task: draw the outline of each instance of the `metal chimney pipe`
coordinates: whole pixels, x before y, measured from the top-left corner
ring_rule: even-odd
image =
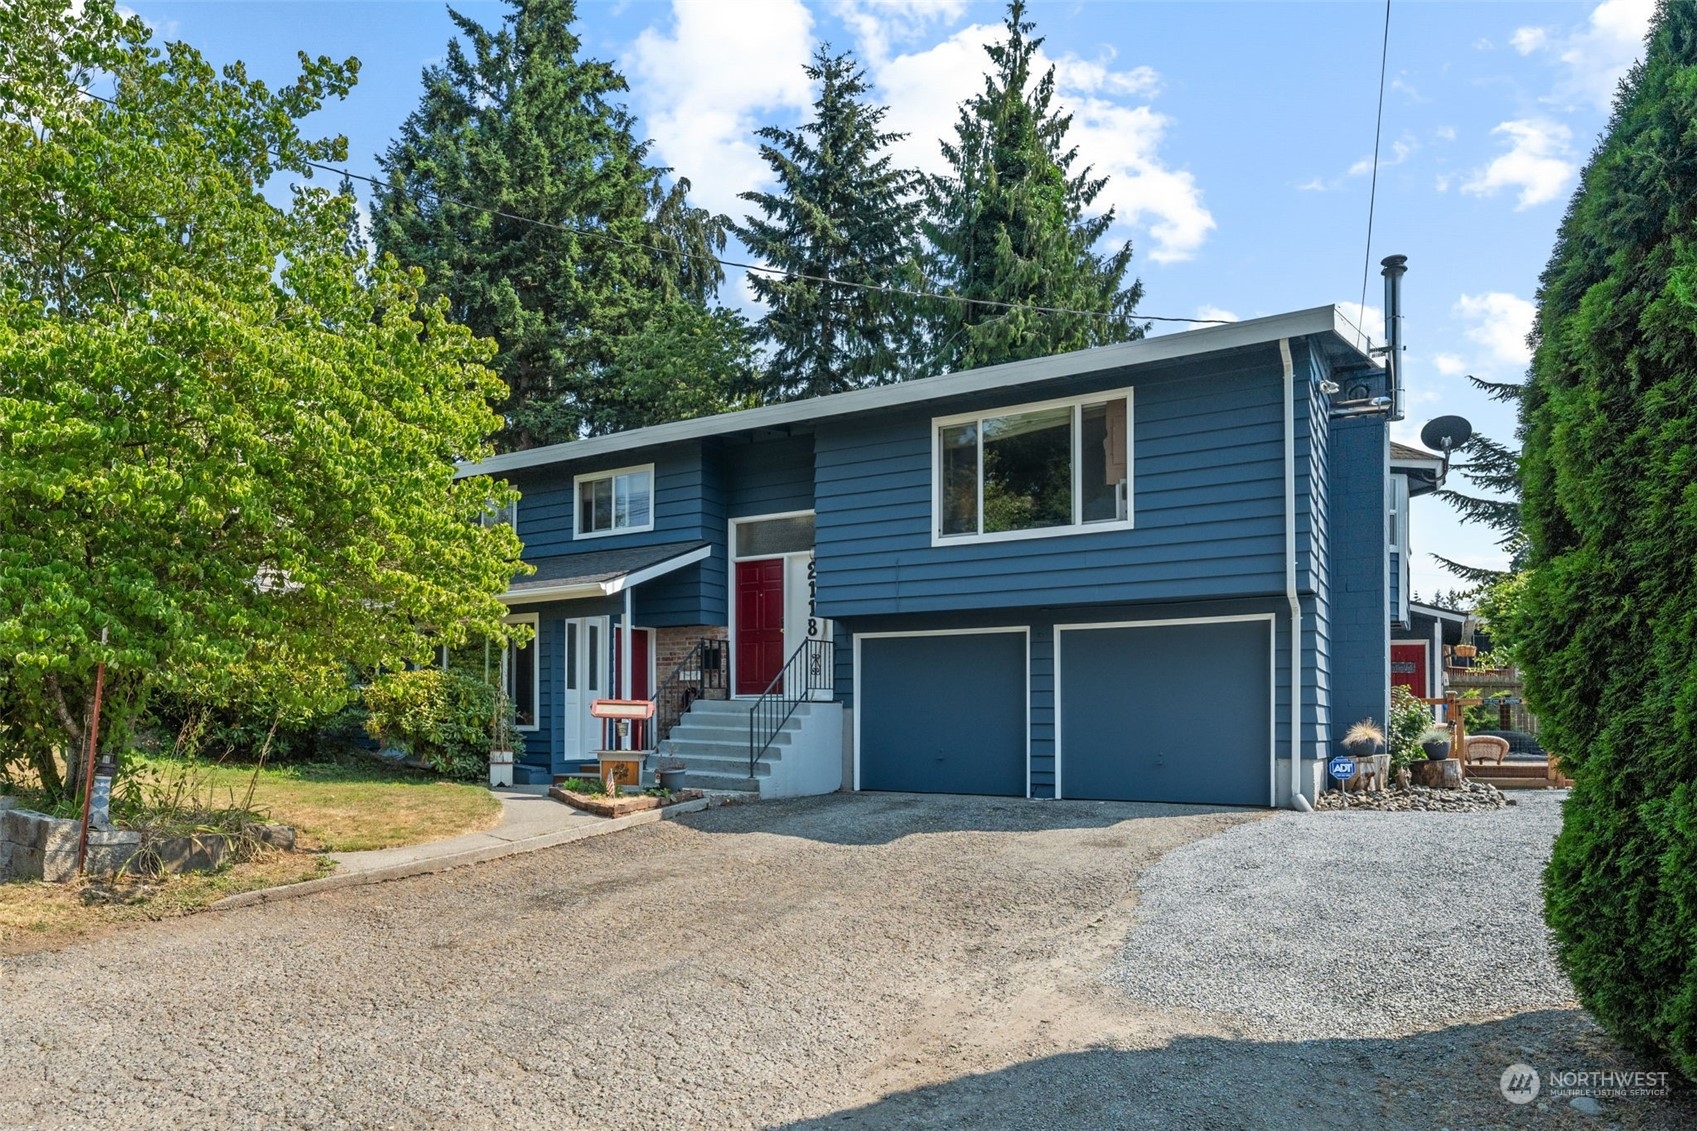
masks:
[[[1403,420],[1404,391],[1401,358],[1402,349],[1402,327],[1401,278],[1406,272],[1407,257],[1403,255],[1390,255],[1382,260],[1382,274],[1385,280],[1385,306],[1384,311],[1387,340],[1386,363],[1390,400],[1389,420]]]

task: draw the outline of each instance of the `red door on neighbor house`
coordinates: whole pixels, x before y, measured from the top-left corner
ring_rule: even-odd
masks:
[[[736,622],[735,627],[736,695],[761,695],[781,672],[784,662],[784,558],[736,562]]]
[[[1429,697],[1427,645],[1423,643],[1392,643],[1391,648],[1391,686],[1407,686],[1416,696]]]

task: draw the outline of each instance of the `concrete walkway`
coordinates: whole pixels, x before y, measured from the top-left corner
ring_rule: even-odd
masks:
[[[705,798],[615,818],[604,818],[577,810],[547,796],[545,785],[491,789],[502,804],[502,818],[494,828],[434,842],[388,849],[328,854],[337,867],[334,874],[312,880],[236,894],[210,905],[215,910],[230,909],[320,892],[443,871],[516,854],[535,851],[707,808],[709,803]]]

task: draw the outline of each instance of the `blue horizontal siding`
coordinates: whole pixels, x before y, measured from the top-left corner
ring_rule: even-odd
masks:
[[[814,502],[814,460],[812,435],[753,442],[725,442],[722,453],[728,517],[737,518],[812,509]]]
[[[969,409],[962,403],[940,404],[919,413],[821,422],[815,444],[820,611],[834,618],[1021,605],[1156,601],[1283,592],[1284,529],[1282,372],[1275,349],[1240,352],[1204,368],[1193,366],[1138,379],[1133,399],[1133,528],[967,545],[932,546],[932,417]],[[1003,395],[1000,406],[1128,384],[1125,375],[1109,374],[1058,388]],[[973,407],[994,408],[980,396]]]
[[[517,529],[527,559],[675,542],[706,541],[713,547],[710,559],[641,586],[636,599],[643,605],[642,624],[653,627],[722,623],[725,617],[726,582],[724,478],[720,467],[699,441],[689,442],[582,461],[566,461],[515,473],[509,479],[521,492]],[[588,537],[573,536],[573,480],[578,475],[650,463],[655,465],[653,530]]]

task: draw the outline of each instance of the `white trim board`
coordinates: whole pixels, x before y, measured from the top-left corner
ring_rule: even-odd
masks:
[[[816,509],[810,508],[780,512],[739,516],[727,519],[727,615],[726,619],[727,641],[726,676],[729,681],[728,697],[733,700],[754,700],[759,696],[738,693],[736,689],[736,620],[737,586],[736,567],[739,562],[785,559],[787,585],[787,563],[790,558],[803,556],[814,558],[814,550],[758,555],[743,557],[736,553],[736,528],[737,524],[811,515],[816,516]],[[786,624],[786,651],[788,648],[788,625]],[[786,590],[785,599],[787,611],[788,595]]]
[[[1269,779],[1268,807],[1276,805],[1278,751],[1277,746],[1278,719],[1277,702],[1277,613],[1253,613],[1183,618],[1055,624],[1053,679],[1055,763],[1055,794],[1057,799],[1063,799],[1064,748],[1063,743],[1062,674],[1063,652],[1061,633],[1069,631],[1078,631],[1263,621],[1268,624],[1269,701],[1268,740]]]
[[[713,547],[704,545],[649,566],[622,574],[603,582],[593,582],[528,589],[518,593],[509,591],[498,598],[510,606],[531,604],[562,600],[615,596],[630,588],[708,558]]]
[[[853,722],[853,757],[852,790],[861,790],[861,719],[864,712],[863,685],[861,679],[861,643],[862,639],[910,638],[967,635],[1023,634],[1025,641],[1025,798],[1032,797],[1032,752],[1031,748],[1032,704],[1031,625],[929,630],[908,630],[854,633],[852,649],[852,681],[854,697]]]
[[[1330,334],[1365,365],[1374,364],[1364,351],[1366,336],[1336,305],[1325,305],[1287,313],[1139,339],[1134,341],[796,401],[664,424],[497,455],[458,466],[457,477],[504,473],[512,470],[591,458],[652,446],[760,428],[781,428],[837,416],[924,403],[953,396],[1006,389],[1058,379],[1198,356],[1320,334]]]
[[[506,615],[502,621],[509,624],[529,624],[533,630],[532,639],[528,646],[531,652],[532,680],[532,711],[535,722],[527,726],[515,724],[515,729],[522,732],[535,733],[541,729],[542,706],[541,699],[541,677],[542,657],[539,613],[519,613]],[[516,651],[509,643],[505,648]],[[509,656],[508,663],[513,662]]]

